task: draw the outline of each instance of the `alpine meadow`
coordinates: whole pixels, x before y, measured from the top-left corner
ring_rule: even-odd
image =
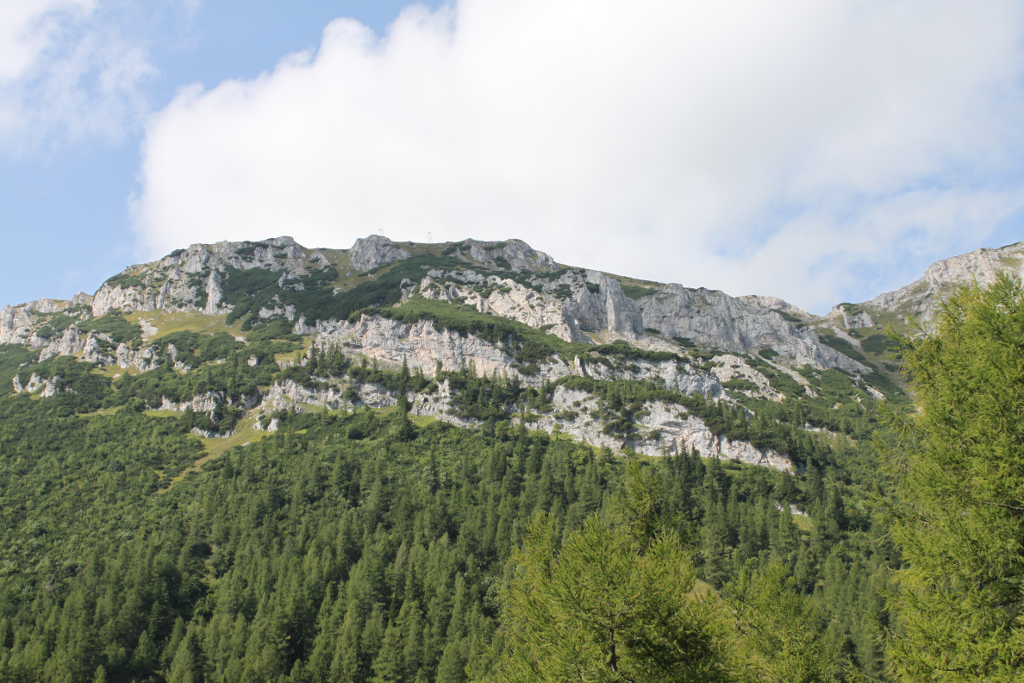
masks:
[[[639,682],[1016,681],[1024,664],[1021,600],[1024,544],[1024,244],[977,251],[936,263],[920,280],[862,303],[840,303],[822,317],[769,295],[738,297],[567,265],[519,240],[411,243],[372,234],[347,249],[309,249],[289,237],[190,246],[112,276],[94,293],[4,307],[0,319],[0,683],[414,683]]]

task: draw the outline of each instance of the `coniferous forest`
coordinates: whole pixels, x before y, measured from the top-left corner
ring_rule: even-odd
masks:
[[[228,337],[177,341],[198,359],[221,359],[198,377],[159,370],[111,381],[74,357],[51,359],[44,370],[65,388],[50,397],[9,393],[0,399],[0,681],[124,682],[529,681],[1014,681],[1022,658],[1020,619],[1024,462],[1019,411],[1024,380],[1024,289],[1004,277],[988,290],[963,289],[945,306],[935,331],[902,338],[896,351],[915,403],[869,404],[841,429],[796,437],[790,426],[813,415],[745,411],[679,395],[718,429],[777,443],[802,465],[794,474],[680,451],[653,457],[592,447],[510,417],[545,403],[546,391],[464,369],[428,380],[419,373],[353,363],[340,354],[313,354],[310,366],[279,371],[306,384],[323,375],[398,389],[399,405],[384,409],[280,411],[274,432],[211,455],[193,431],[207,416],[152,410],[146,396],[186,395],[215,385],[233,391],[273,381],[280,368],[246,358],[292,351],[296,342],[283,337],[251,340],[243,354]],[[411,416],[404,391],[421,391],[443,376],[457,391],[459,413],[480,418],[472,429]],[[602,406],[619,415],[651,393],[672,394],[654,382],[603,383]],[[21,349],[8,347],[4,372],[17,373]]]

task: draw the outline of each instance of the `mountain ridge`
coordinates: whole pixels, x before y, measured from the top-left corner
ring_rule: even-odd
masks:
[[[811,404],[838,414],[798,425],[795,429],[839,429],[845,420],[867,419],[866,402],[903,398],[882,326],[926,317],[955,280],[979,264],[1012,265],[1019,245],[969,254],[935,264],[920,281],[862,304],[839,304],[827,316],[815,316],[776,297],[732,297],[719,291],[646,281],[563,265],[520,240],[489,242],[470,240],[438,244],[396,243],[378,234],[358,239],[349,250],[310,249],[285,236],[259,241],[190,245],[153,262],[131,266],[104,282],[93,296],[81,293],[67,301],[44,299],[0,310],[0,342],[39,351],[5,380],[11,391],[49,397],[74,388],[41,367],[53,359],[73,356],[116,382],[164,368],[186,378],[203,366],[183,360],[174,334],[188,333],[232,340],[238,351],[267,339],[290,353],[251,354],[249,365],[274,364],[245,394],[217,388],[170,396],[154,393],[144,401],[144,410],[194,411],[209,418],[195,433],[209,438],[234,434],[240,419],[271,430],[281,410],[384,408],[401,402],[400,393],[381,384],[313,373],[321,357],[331,354],[436,380],[429,391],[404,392],[412,414],[468,426],[484,420],[460,415],[450,373],[465,372],[514,382],[546,396],[542,404],[507,408],[504,417],[596,446],[655,455],[686,450],[785,469],[803,466],[795,450],[720,428],[708,405],[734,406],[754,417],[774,411],[768,404]],[[664,392],[614,415],[605,405],[606,384],[639,382]]]

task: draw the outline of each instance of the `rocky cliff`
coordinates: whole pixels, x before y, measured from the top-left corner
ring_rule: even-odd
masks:
[[[1024,242],[996,249],[984,248],[963,255],[941,260],[929,266],[922,277],[910,284],[896,291],[884,293],[868,302],[862,303],[861,307],[870,311],[895,313],[905,319],[912,318],[927,321],[932,320],[942,300],[959,284],[975,281],[984,286],[992,283],[1000,272],[1008,272],[1020,278],[1024,277]]]

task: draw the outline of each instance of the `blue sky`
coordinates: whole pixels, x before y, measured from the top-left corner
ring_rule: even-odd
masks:
[[[355,238],[382,229],[395,240],[521,237],[563,262],[740,294],[776,295],[821,314],[838,301],[860,301],[911,282],[935,259],[1024,240],[1024,13],[1016,1],[839,0],[824,5],[806,0],[703,2],[572,0],[464,0],[408,6],[403,1],[217,2],[210,0],[28,0],[0,11],[0,221],[7,253],[0,278],[0,304],[93,291],[112,273],[190,243],[291,234],[307,246],[349,247]]]

